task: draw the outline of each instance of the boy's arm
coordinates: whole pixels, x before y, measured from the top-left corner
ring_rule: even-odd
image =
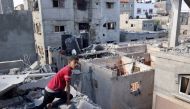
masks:
[[[67,105],[70,104],[70,81],[66,81],[66,86],[67,98]]]

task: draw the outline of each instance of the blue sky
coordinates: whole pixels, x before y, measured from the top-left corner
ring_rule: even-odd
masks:
[[[24,0],[14,0],[14,6],[16,6],[24,2],[22,1]],[[183,1],[182,6],[182,11],[185,10],[189,10],[189,9],[185,3]],[[154,1],[156,0],[151,0]]]

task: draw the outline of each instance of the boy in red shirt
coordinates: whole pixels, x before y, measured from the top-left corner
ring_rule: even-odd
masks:
[[[52,103],[55,97],[56,98],[61,98],[62,101],[66,103],[68,104],[66,105],[70,104],[70,100],[74,97],[70,94],[70,88],[71,74],[72,74],[71,70],[77,67],[77,66],[79,62],[79,58],[75,56],[71,56],[73,57],[70,57],[68,61],[68,65],[63,68],[50,80],[48,84],[45,88],[45,91],[43,103],[39,106],[38,105],[37,109],[42,109],[48,105],[46,104],[50,105],[47,107],[51,107]],[[65,90],[66,87],[66,92]]]

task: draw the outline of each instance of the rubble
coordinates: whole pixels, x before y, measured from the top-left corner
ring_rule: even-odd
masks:
[[[32,108],[41,104],[43,100],[43,91],[48,82],[55,73],[51,69],[50,65],[46,65],[40,66],[38,61],[37,63],[37,61],[27,68],[25,68],[22,70],[18,68],[16,68],[10,69],[10,71],[8,75],[1,75],[0,78],[1,82],[0,83],[0,108],[9,109],[28,109]],[[61,109],[101,109],[96,105],[86,96],[76,91],[72,86],[71,88],[71,93],[74,97],[72,101],[72,104],[69,106],[62,104],[56,105]],[[74,75],[78,75],[82,73],[78,70],[74,70]],[[59,100],[60,99],[55,99],[54,103],[55,102]],[[11,94],[7,93],[11,92]],[[2,99],[5,98],[7,99]]]

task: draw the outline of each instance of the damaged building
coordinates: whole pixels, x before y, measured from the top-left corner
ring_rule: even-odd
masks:
[[[82,85],[81,92],[86,94],[87,95],[96,103],[100,105],[103,109],[131,109],[129,108],[138,109],[151,109],[154,83],[154,70],[147,66],[134,60],[124,56],[115,56],[113,57],[105,57],[100,59],[86,60],[82,60],[81,65],[82,66],[81,71],[83,74]]]
[[[6,61],[21,60],[19,59],[25,60],[27,59],[28,60],[32,63],[33,62],[36,60],[35,45],[33,32],[32,19],[32,13],[28,11],[20,11],[14,10],[13,1],[14,0],[0,0],[0,62],[2,61]]]
[[[33,11],[33,19],[34,25],[36,46],[39,57],[42,63],[46,63],[47,57],[47,47],[49,46],[58,48],[60,47],[64,48],[65,39],[69,37],[82,38],[82,47],[86,47],[91,44],[94,43],[119,42],[119,1],[117,0],[76,0],[36,0],[34,4]]]

